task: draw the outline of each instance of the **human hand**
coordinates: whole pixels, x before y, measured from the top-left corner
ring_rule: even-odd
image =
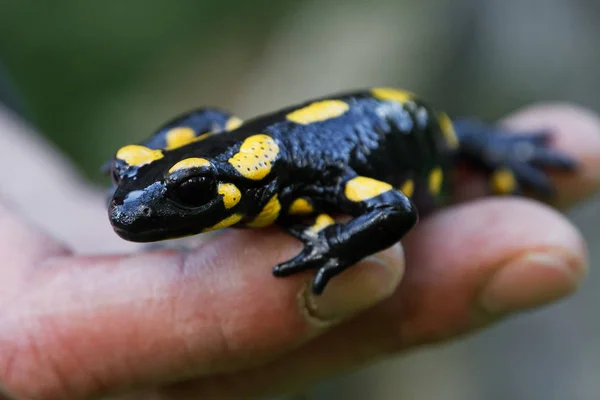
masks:
[[[313,297],[308,289],[311,273],[276,280],[270,273],[272,266],[298,253],[301,243],[274,229],[259,231],[230,231],[185,254],[167,250],[118,255],[112,253],[138,249],[112,235],[101,196],[78,183],[66,167],[39,144],[20,149],[10,132],[0,139],[4,177],[17,182],[1,193],[9,205],[0,206],[0,252],[4,261],[0,274],[0,387],[15,398],[72,399],[129,392],[125,398],[162,399],[263,396],[290,392],[324,378],[412,348],[446,340],[487,326],[511,313],[551,302],[574,291],[586,271],[586,246],[576,229],[562,216],[550,208],[530,200],[512,198],[472,199],[481,193],[481,181],[461,186],[459,192],[470,201],[445,209],[420,222],[402,243],[372,257],[332,280],[322,297]],[[586,111],[562,105],[532,107],[510,118],[507,124],[520,129],[552,128],[558,134],[556,146],[584,163],[577,175],[556,177],[559,193],[557,204],[563,208],[590,195],[600,183],[600,120]],[[26,216],[38,226],[24,222]],[[39,225],[51,234],[41,233]]]

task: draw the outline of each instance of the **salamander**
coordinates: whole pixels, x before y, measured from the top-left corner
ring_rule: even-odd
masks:
[[[127,241],[152,242],[182,237],[225,228],[261,228],[276,224],[305,245],[298,255],[275,266],[272,272],[277,278],[315,269],[312,291],[319,296],[332,278],[367,256],[392,246],[406,235],[424,215],[447,203],[452,186],[450,175],[461,164],[488,175],[491,195],[521,195],[525,190],[540,196],[553,196],[554,187],[545,170],[572,171],[578,166],[574,159],[551,147],[551,133],[546,131],[524,132],[516,135],[497,125],[470,118],[450,118],[448,114],[433,108],[411,92],[384,87],[355,91],[317,98],[244,121],[218,109],[204,108],[180,115],[160,128],[144,142],[119,148],[110,164],[114,187],[108,208],[109,219],[116,233]],[[343,223],[333,218],[340,213],[351,218]]]

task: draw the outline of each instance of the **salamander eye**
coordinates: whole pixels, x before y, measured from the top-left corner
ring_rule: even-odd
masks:
[[[201,176],[194,176],[183,181],[169,190],[168,195],[175,202],[187,207],[199,207],[211,201],[217,196],[216,185],[215,181],[211,177]]]

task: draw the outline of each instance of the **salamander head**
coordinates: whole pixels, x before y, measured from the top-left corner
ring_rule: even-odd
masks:
[[[230,172],[222,169],[219,161],[198,157],[188,157],[181,160],[175,152],[134,148],[128,148],[128,152],[144,152],[146,156],[123,157],[123,152],[117,154],[113,167],[113,177],[117,186],[109,205],[109,217],[115,231],[118,235],[127,240],[137,242],[148,242],[192,235],[206,231],[223,228],[239,222],[243,215],[243,195],[254,188],[243,188],[233,182],[235,178],[230,176]]]

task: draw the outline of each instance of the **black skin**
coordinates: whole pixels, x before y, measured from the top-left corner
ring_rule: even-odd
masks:
[[[151,149],[163,149],[167,146],[166,135],[172,128],[181,127],[192,127],[196,137],[208,133],[217,133],[224,130],[227,123],[233,116],[226,111],[217,108],[209,107],[203,107],[183,113],[173,118],[162,125],[149,137],[138,144],[148,147]],[[117,160],[110,160],[103,165],[101,169],[105,174],[112,174],[113,178],[113,184],[109,191],[109,197],[112,197],[117,188],[116,181],[120,180],[119,176],[127,169],[127,165]]]
[[[569,157],[549,148],[550,135],[544,131],[524,135],[505,135],[502,129],[476,120],[452,120],[459,146],[454,146],[442,132],[444,114],[435,111],[416,97],[400,101],[376,98],[371,91],[365,90],[316,99],[247,121],[240,127],[231,131],[223,130],[229,113],[197,110],[194,114],[180,116],[168,123],[167,127],[190,126],[199,134],[207,131],[208,125],[217,134],[179,148],[163,152],[164,157],[141,166],[131,166],[116,157],[111,164],[115,190],[108,209],[114,230],[126,240],[145,242],[164,240],[199,233],[234,214],[243,216],[235,228],[251,224],[275,193],[281,206],[276,223],[305,244],[299,255],[274,267],[273,274],[278,277],[288,276],[308,269],[317,270],[312,287],[314,294],[321,294],[331,278],[366,257],[391,246],[411,230],[421,216],[440,204],[447,190],[448,178],[440,192],[432,193],[427,179],[433,169],[440,168],[446,178],[458,163],[465,163],[478,170],[490,174],[499,169],[511,171],[516,181],[511,194],[520,194],[524,188],[543,196],[552,196],[553,187],[543,168],[570,171],[577,165]],[[245,178],[228,160],[237,153],[245,139],[258,134],[268,135],[280,147],[269,172],[264,178],[256,180]],[[286,118],[289,113],[322,100],[340,100],[349,106],[341,115],[303,125]],[[391,189],[354,201],[345,195],[346,184],[356,177],[364,177],[391,185]],[[352,218],[349,222],[332,224],[317,231],[310,229],[315,216],[323,213],[344,213]],[[234,184],[241,192],[241,200],[228,210],[216,188],[223,183]],[[169,174],[169,169],[178,162],[191,157],[199,157],[209,161],[211,166],[199,166]],[[293,201],[299,198],[307,199],[315,210],[309,215],[291,215],[288,210]],[[168,130],[163,127],[142,144],[153,150],[165,147],[164,135]],[[414,193],[410,198],[398,189],[408,178],[414,182]]]

